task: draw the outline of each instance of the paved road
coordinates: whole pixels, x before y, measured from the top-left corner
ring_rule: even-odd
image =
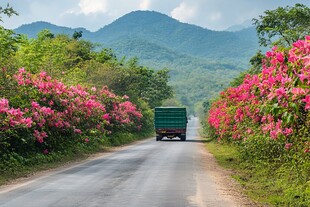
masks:
[[[96,207],[170,207],[221,206],[225,207],[234,205],[231,201],[219,194],[217,190],[218,186],[205,171],[201,162],[201,152],[202,142],[198,138],[197,132],[198,120],[194,118],[189,123],[186,143],[178,140],[164,140],[156,143],[155,138],[143,141],[119,151],[109,154],[79,165],[34,180],[30,182],[15,188],[0,191],[0,207],[6,207]]]

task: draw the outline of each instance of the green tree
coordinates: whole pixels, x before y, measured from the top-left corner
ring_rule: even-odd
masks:
[[[83,69],[85,64],[89,61],[95,58],[94,45],[88,41],[75,39],[63,34],[59,35],[54,35],[48,30],[41,30],[38,34],[36,39],[30,39],[21,45],[16,55],[16,57],[19,67],[25,67],[29,72],[36,73],[42,70],[46,71],[50,75],[68,84],[84,84],[86,73]]]
[[[168,86],[169,74],[169,70],[167,69],[163,69],[155,72],[154,73],[151,79],[151,83],[149,85],[149,91],[153,93],[151,93],[149,94],[148,101],[151,108],[153,108],[157,106],[161,106],[164,100],[165,100],[172,97],[174,93],[172,88],[169,84]]]
[[[242,84],[245,76],[248,74],[252,75],[261,73],[262,67],[262,62],[265,57],[261,52],[262,51],[258,51],[250,60],[251,68],[247,70],[243,72],[242,72],[235,78],[230,82],[230,86],[232,87],[236,87]]]
[[[163,69],[155,71],[144,66],[139,66],[137,58],[133,58],[128,61],[127,65],[127,69],[130,73],[127,81],[129,88],[132,92],[128,94],[136,94],[140,98],[148,103],[151,108],[162,105],[163,100],[172,97],[173,93],[172,87],[168,85],[169,73],[169,69]]]
[[[287,47],[297,40],[302,38],[310,33],[310,9],[306,6],[302,4],[295,4],[295,7],[288,6],[284,7],[280,7],[274,10],[269,10],[265,11],[265,15],[260,15],[258,19],[253,19],[257,32],[259,38],[259,42],[261,46],[269,46],[273,44],[281,45]]]
[[[307,6],[300,4],[295,4],[295,7],[286,6],[288,7],[279,7],[274,10],[270,10],[264,11],[265,15],[260,15],[258,19],[253,19],[256,29],[259,40],[259,44],[264,47],[270,47],[273,45],[277,45],[282,47],[286,47],[290,46],[294,42],[300,39],[304,38],[304,36],[310,34],[310,10]],[[245,75],[250,74],[256,74],[261,73],[262,63],[264,56],[259,50],[250,60],[251,68],[244,72],[240,73],[230,84],[230,86],[235,87],[239,86],[243,81]]]
[[[13,30],[5,29],[4,27],[0,26],[0,68],[7,68],[9,63],[10,66],[11,64],[11,59],[14,53],[17,51],[19,43],[22,41],[23,37],[20,35],[15,34]],[[13,15],[18,15],[18,13],[8,4],[4,7],[0,6],[0,21],[3,22],[2,18],[2,14],[6,15],[6,16],[10,17]]]
[[[4,14],[5,15],[9,17],[13,16],[14,15],[18,15],[18,13],[8,4],[7,3],[6,7],[4,7],[0,6],[0,15]],[[2,17],[1,15],[0,17],[0,21],[3,22]]]
[[[0,27],[0,67],[7,67],[9,63],[10,64],[12,63],[11,58],[14,56],[18,49],[21,42],[23,42],[24,38],[22,35],[18,35],[14,33],[14,31],[6,29],[1,26]]]
[[[72,34],[73,39],[76,39],[77,40],[81,38],[82,36],[83,31],[75,31],[73,35]]]
[[[99,51],[101,52],[96,53],[96,60],[101,63],[102,63],[111,62],[109,63],[117,62],[117,58],[115,54],[111,48],[104,48]]]
[[[250,63],[252,67],[250,68],[249,73],[252,74],[257,74],[261,72],[262,64],[262,62],[265,57],[264,53],[263,55],[260,49],[250,60]]]
[[[43,29],[45,30],[40,31],[37,36],[37,40],[40,41],[48,40],[54,38],[55,36],[52,32],[47,29]]]
[[[173,92],[172,87],[168,85],[168,81],[169,77],[167,69],[155,71],[147,67],[139,65],[136,57],[124,63],[121,61],[116,61],[114,54],[111,50],[102,50],[96,57],[99,62],[93,60],[88,62],[85,66],[85,70],[87,75],[86,82],[91,83],[100,88],[104,85],[106,85],[118,95],[128,95],[133,102],[137,103],[141,100],[145,101],[151,108],[161,105],[164,100],[172,96]]]

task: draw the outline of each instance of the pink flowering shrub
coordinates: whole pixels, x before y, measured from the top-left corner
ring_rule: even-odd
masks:
[[[261,143],[260,147],[252,148],[254,154],[264,148],[265,152],[276,156],[282,153],[299,152],[309,157],[310,147],[310,66],[310,36],[306,36],[305,40],[300,40],[294,43],[290,49],[281,49],[274,47],[271,51],[266,53],[266,57],[263,63],[262,72],[258,75],[247,75],[244,79],[243,84],[235,88],[229,88],[221,93],[220,97],[213,104],[209,112],[208,119],[208,123],[219,140],[230,140],[240,142],[246,146],[247,143],[252,142]],[[266,146],[272,142],[273,147]]]
[[[78,85],[69,87],[59,81],[48,76],[46,72],[42,72],[34,75],[27,73],[22,67],[14,77],[16,81],[15,88],[15,95],[11,97],[4,97],[0,99],[0,147],[7,149],[12,148],[23,148],[23,146],[40,146],[38,150],[47,152],[66,146],[67,143],[77,142],[81,141],[85,142],[85,136],[92,135],[101,136],[107,133],[111,133],[121,126],[125,129],[139,126],[139,121],[142,115],[135,105],[130,102],[125,98],[119,97],[112,93],[104,86],[102,90],[98,90],[94,87],[89,90]],[[87,142],[91,141],[89,136]]]

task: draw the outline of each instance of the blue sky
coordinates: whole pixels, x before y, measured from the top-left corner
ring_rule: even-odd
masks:
[[[182,22],[193,24],[206,28],[214,30],[223,30],[233,25],[239,24],[263,14],[265,10],[273,10],[280,6],[292,6],[297,3],[301,3],[310,7],[310,0],[216,0],[0,0],[0,6],[4,7],[8,2],[19,14],[19,16],[12,16],[11,18],[3,17],[3,21],[0,25],[10,29],[14,29],[21,25],[37,21],[46,21],[61,26],[65,26],[73,28],[79,27],[83,27],[91,31],[95,31],[112,22],[118,18],[132,11],[139,10],[151,10],[160,12],[172,17]]]

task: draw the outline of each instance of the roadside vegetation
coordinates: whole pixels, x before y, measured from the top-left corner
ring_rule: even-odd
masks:
[[[265,15],[254,21],[256,26],[261,45],[265,46],[269,45],[273,46],[272,50],[263,55],[259,53],[252,59],[253,67],[246,73],[240,75],[233,83],[234,87],[228,88],[222,92],[218,98],[211,103],[205,105],[209,109],[207,114],[205,130],[209,138],[216,140],[217,144],[212,143],[207,146],[223,164],[235,170],[235,178],[245,187],[245,191],[252,197],[266,204],[277,206],[310,206],[310,108],[310,25],[309,21],[305,21],[304,18],[310,19],[310,9],[297,3],[294,7],[287,7],[265,12]]]
[[[44,169],[51,166],[60,165],[64,162],[82,158],[90,153],[101,151],[108,147],[122,145],[140,139],[145,138],[153,134],[153,115],[152,108],[162,104],[163,100],[172,96],[172,89],[168,84],[168,70],[164,69],[155,71],[139,64],[137,59],[118,59],[111,49],[102,47],[81,39],[83,33],[77,31],[71,37],[66,35],[55,35],[47,30],[42,30],[33,40],[21,35],[17,35],[13,31],[0,27],[0,185],[13,178],[29,174],[39,169]],[[9,15],[17,14],[10,6],[0,9],[0,14]]]

